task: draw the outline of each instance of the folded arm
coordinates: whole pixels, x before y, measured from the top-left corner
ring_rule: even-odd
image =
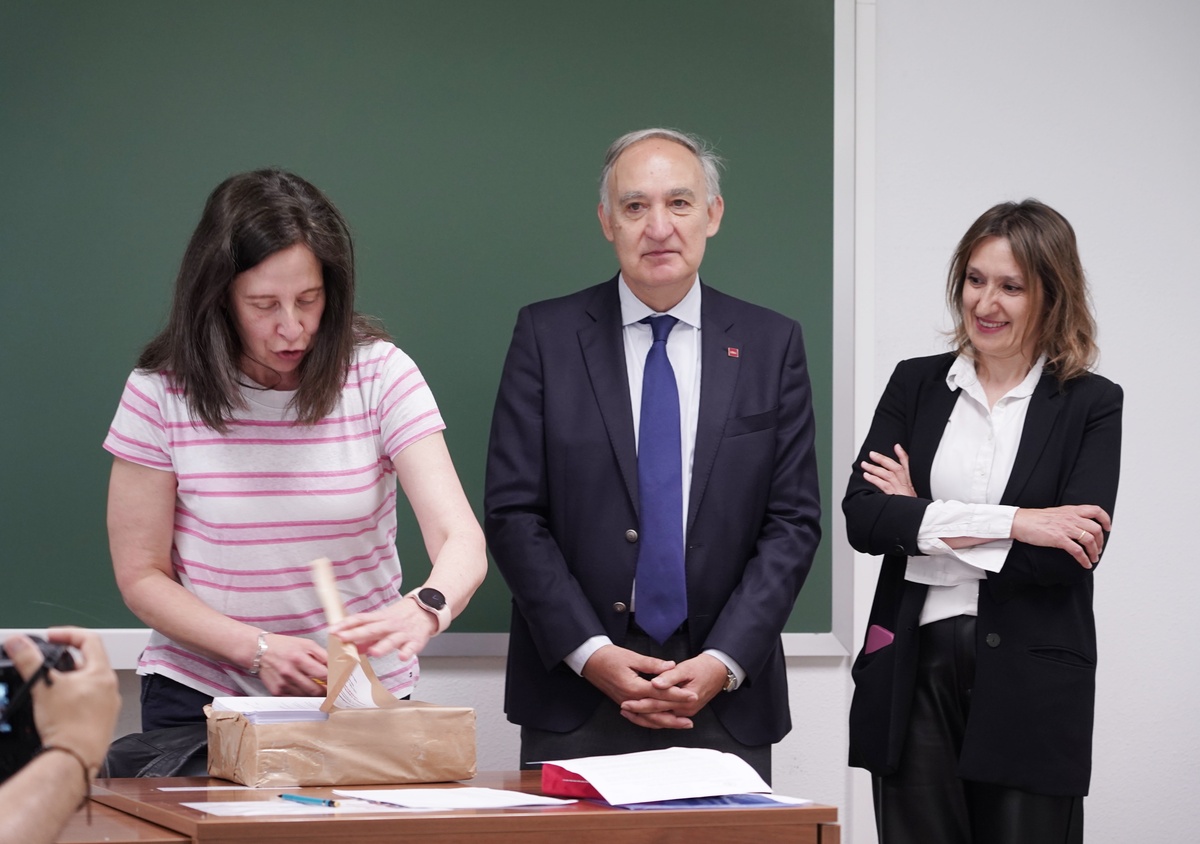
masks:
[[[903,547],[909,555],[945,553],[985,571],[1003,574],[1004,580],[1048,585],[1075,581],[1099,561],[1109,531],[1119,472],[1121,390],[1113,385],[1087,409],[1089,414],[1078,451],[1070,455],[1046,455],[1046,459],[1063,459],[1065,467],[1056,506],[1038,508],[932,501],[918,498],[911,477],[909,458],[902,444],[909,435],[903,423],[905,399],[895,375],[881,401],[844,502],[852,545],[869,553],[889,553]],[[867,550],[880,541],[870,529],[886,523],[903,512],[904,535],[896,537],[892,548],[875,551]],[[893,437],[890,447],[883,444]],[[971,525],[987,526],[972,530]]]

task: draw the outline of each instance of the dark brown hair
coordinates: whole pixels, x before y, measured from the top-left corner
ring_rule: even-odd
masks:
[[[1058,212],[1035,199],[1027,199],[1019,203],[1007,202],[992,207],[976,220],[960,240],[951,261],[947,282],[947,299],[955,321],[952,341],[960,354],[973,355],[973,350],[963,321],[962,296],[968,263],[976,248],[987,238],[998,237],[1006,239],[1030,291],[1032,311],[1037,317],[1030,327],[1036,332],[1034,355],[1047,354],[1047,369],[1062,383],[1092,369],[1097,359],[1096,326],[1091,310],[1086,280],[1078,252],[1075,233],[1069,222]]]
[[[168,373],[182,390],[193,413],[212,429],[224,432],[235,409],[244,406],[240,391],[242,345],[229,305],[233,278],[280,251],[302,242],[312,251],[322,267],[325,303],[317,333],[299,368],[300,384],[292,403],[300,423],[312,424],[327,415],[335,405],[347,374],[355,345],[388,336],[381,326],[353,310],[355,281],[352,237],[343,216],[323,193],[304,179],[279,169],[266,169],[235,175],[225,180],[211,193],[182,259],[167,325],[143,350],[136,365],[141,369]]]

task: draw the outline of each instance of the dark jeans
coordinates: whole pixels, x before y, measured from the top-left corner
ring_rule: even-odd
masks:
[[[957,616],[920,627],[919,672],[905,747],[899,770],[889,777],[873,777],[876,817],[880,844],[1083,844],[1083,798],[1038,795],[1011,788],[959,779],[958,761],[970,705],[975,672],[975,617]]]
[[[141,679],[141,699],[142,729],[145,731],[205,722],[204,706],[212,702],[212,696],[160,675],[143,675]]]
[[[694,726],[691,730],[648,729],[633,724],[620,715],[619,705],[605,698],[588,721],[569,733],[558,733],[527,726],[521,728],[521,769],[535,768],[537,762],[597,755],[611,755],[677,747],[704,747],[735,754],[752,766],[767,783],[771,784],[771,745],[749,746],[738,742],[725,728],[709,707],[705,707],[692,719]],[[642,654],[678,662],[690,658],[686,633],[678,631],[661,646],[632,622],[624,647]]]

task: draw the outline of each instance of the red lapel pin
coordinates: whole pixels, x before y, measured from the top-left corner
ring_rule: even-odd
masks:
[[[739,358],[740,354],[739,348],[735,347],[727,347],[727,355],[732,358]]]

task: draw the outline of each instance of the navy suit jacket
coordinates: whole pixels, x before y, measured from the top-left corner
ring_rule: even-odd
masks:
[[[1096,641],[1092,608],[1093,570],[1085,569],[1065,551],[1014,542],[1001,571],[989,574],[979,590],[975,681],[959,766],[963,779],[993,783],[1041,794],[1084,795],[1088,791],[1095,687]],[[860,653],[851,671],[856,685],[850,715],[850,763],[884,776],[895,771],[902,755],[917,670],[918,622],[928,587],[904,579],[908,556],[917,556],[916,537],[930,494],[930,467],[960,391],[948,389],[946,377],[955,355],[946,354],[900,362],[888,384],[854,467],[843,504],[850,544],[858,551],[884,557],[869,621],[895,633],[894,643],[870,654]],[[1045,373],[1032,393],[1014,465],[1000,504],[1031,508],[1094,503],[1112,516],[1119,478],[1122,388],[1092,373],[1061,384]],[[860,464],[871,450],[891,455],[896,442],[907,450],[916,498],[885,494],[863,479]]]
[[[564,733],[582,725],[605,697],[563,663],[562,659],[594,635],[608,635],[618,646],[625,642],[637,555],[638,493],[636,450],[622,332],[617,278],[598,286],[521,309],[503,372],[492,423],[485,494],[485,528],[491,552],[513,595],[505,706],[511,722]],[[819,504],[810,385],[800,326],[794,320],[703,287],[700,409],[686,529],[688,631],[693,654],[710,647],[725,651],[747,671],[746,681],[736,692],[719,694],[710,705],[732,735],[750,746],[778,741],[790,728],[785,669],[780,634],[809,569],[819,540]]]

